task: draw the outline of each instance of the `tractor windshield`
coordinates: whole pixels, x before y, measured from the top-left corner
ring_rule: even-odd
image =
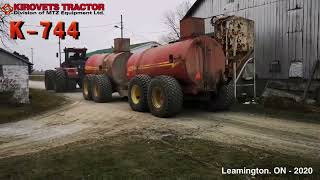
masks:
[[[66,58],[73,60],[77,60],[85,57],[85,53],[83,51],[82,53],[76,52],[69,52],[68,57]]]

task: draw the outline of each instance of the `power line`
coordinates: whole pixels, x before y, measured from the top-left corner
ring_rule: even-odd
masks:
[[[101,25],[91,26],[80,26],[80,28],[91,28],[102,27],[113,26],[121,23],[119,22],[117,23],[113,23]]]

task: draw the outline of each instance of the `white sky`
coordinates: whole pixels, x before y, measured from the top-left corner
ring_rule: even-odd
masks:
[[[58,37],[53,35],[53,30],[57,21],[65,21],[67,29],[71,21],[78,21],[79,23],[81,35],[77,41],[72,38],[67,36],[62,42],[61,50],[65,47],[75,47],[79,48],[86,47],[89,52],[100,49],[110,48],[113,44],[113,39],[120,36],[120,29],[114,28],[115,23],[120,23],[120,15],[123,14],[124,20],[124,31],[125,37],[131,37],[131,44],[139,43],[149,41],[159,41],[161,35],[165,35],[168,31],[167,27],[163,24],[164,15],[166,11],[173,9],[185,0],[98,0],[58,0],[54,1],[44,0],[4,0],[10,4],[19,3],[77,3],[106,3],[106,8],[105,15],[92,15],[88,16],[82,15],[72,16],[59,16],[55,15],[51,16],[39,15],[26,15],[18,17],[12,17],[13,20],[22,20],[26,22],[22,29],[27,40],[16,40],[7,45],[12,49],[31,58],[31,48],[34,48],[34,68],[38,70],[42,69],[44,70],[53,68],[59,66],[59,61],[56,57],[56,52],[58,52]],[[51,21],[53,24],[51,31],[49,40],[41,39],[43,27],[25,26],[28,25],[40,25],[40,21]],[[39,30],[39,36],[30,36],[25,32],[28,30]],[[193,4],[196,0],[188,0]],[[80,28],[83,27],[87,27],[89,26],[92,28]],[[93,26],[100,26],[100,27],[91,27]],[[102,27],[100,25],[107,25]]]

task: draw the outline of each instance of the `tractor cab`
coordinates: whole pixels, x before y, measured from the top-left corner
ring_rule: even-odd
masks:
[[[84,66],[85,63],[87,59],[86,57],[86,53],[87,49],[85,48],[65,48],[64,50],[65,58],[65,62],[61,64],[61,67],[64,68],[78,68],[79,70],[79,66]]]
[[[85,74],[84,69],[87,58],[86,57],[86,53],[87,49],[85,48],[65,48],[64,51],[65,57],[65,61],[61,64],[61,68],[65,69],[66,72],[69,78],[76,78],[80,79],[79,83],[81,86],[81,83],[82,79]]]

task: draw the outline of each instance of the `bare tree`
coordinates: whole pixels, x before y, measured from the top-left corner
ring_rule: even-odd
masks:
[[[165,24],[168,28],[170,32],[166,35],[162,37],[162,40],[165,42],[170,42],[178,40],[180,37],[180,20],[186,15],[187,11],[191,8],[191,4],[189,1],[185,1],[179,5],[173,10],[167,11],[164,16],[164,22]]]
[[[2,46],[7,48],[6,43],[10,40],[9,31],[9,24],[10,18],[8,14],[7,16],[4,12],[0,11],[0,39]],[[4,5],[1,1],[0,6],[1,8]]]

